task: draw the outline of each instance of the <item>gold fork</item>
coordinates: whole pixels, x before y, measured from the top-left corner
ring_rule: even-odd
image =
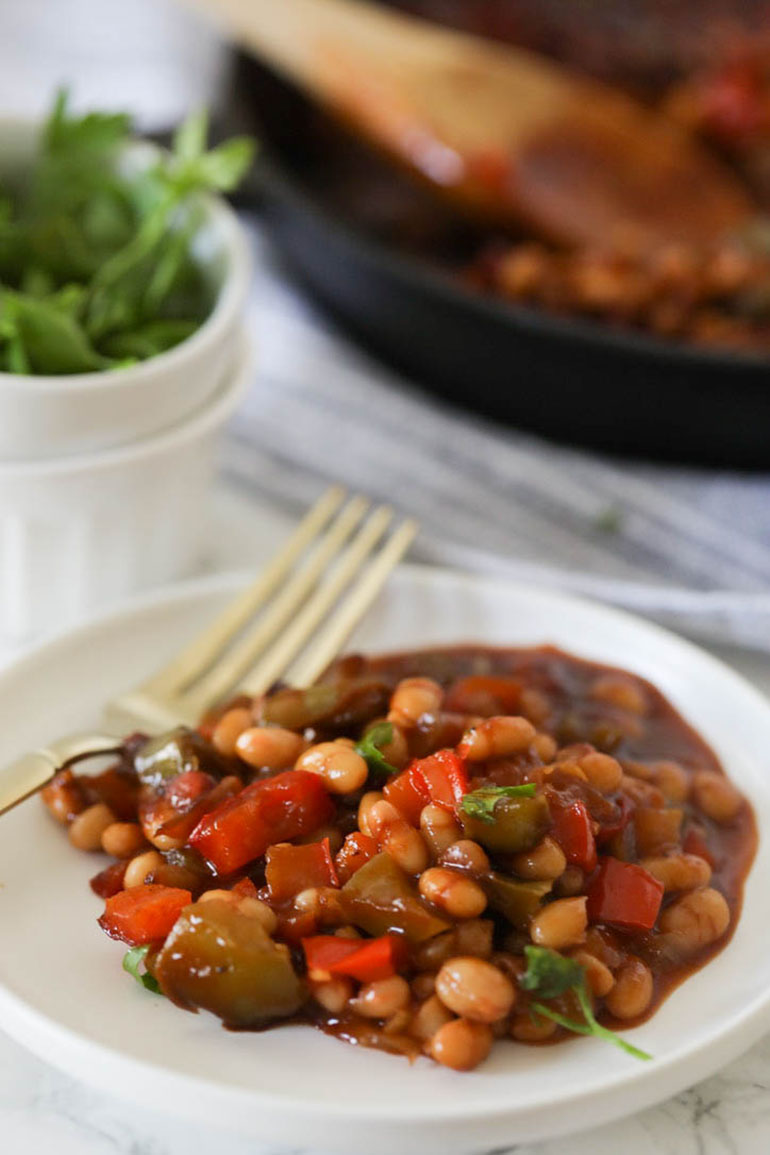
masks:
[[[180,724],[193,725],[206,710],[236,692],[258,695],[280,678],[298,687],[312,684],[337,654],[416,535],[418,523],[408,518],[394,529],[394,511],[384,504],[373,509],[367,499],[357,494],[346,501],[345,491],[336,485],[325,492],[253,584],[236,597],[212,623],[167,664],[139,686],[109,702],[104,709],[104,731],[65,738],[23,756],[0,773],[0,816],[42,788],[61,768],[96,755],[113,753],[119,746],[119,736],[133,729],[157,733]]]

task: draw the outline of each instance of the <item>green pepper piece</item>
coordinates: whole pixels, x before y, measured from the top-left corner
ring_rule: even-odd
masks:
[[[522,881],[509,878],[491,870],[488,874],[477,880],[485,891],[490,907],[502,914],[517,929],[526,929],[530,918],[536,913],[544,896],[550,892],[553,884],[549,881]]]
[[[154,961],[153,972],[164,994],[178,1005],[189,1010],[205,1009],[221,1018],[227,1026],[244,1028],[253,1027],[294,1014],[305,1000],[305,990],[292,965],[288,948],[275,943],[256,920],[239,912],[234,905],[224,901],[189,904],[182,912]]]
[[[430,913],[423,904],[416,889],[407,875],[388,854],[383,853],[376,856],[354,873],[342,889],[341,896],[343,907],[350,922],[374,936],[380,936],[394,930],[401,931],[410,942],[419,943],[450,928],[450,924]]]
[[[293,689],[282,689],[266,698],[261,709],[261,721],[300,731],[311,726],[319,726],[331,731],[346,731],[359,727],[373,718],[386,712],[389,698],[389,689],[383,682],[369,678],[331,683],[321,683],[303,690]]]
[[[484,822],[461,811],[459,815],[466,837],[475,840],[494,853],[516,853],[533,848],[551,826],[551,819],[547,801],[543,794],[532,797],[501,797],[495,805],[492,822]]]
[[[195,730],[182,726],[147,741],[135,755],[134,764],[138,777],[142,783],[157,789],[181,773],[189,771],[202,771],[219,778],[231,772],[216,750]]]

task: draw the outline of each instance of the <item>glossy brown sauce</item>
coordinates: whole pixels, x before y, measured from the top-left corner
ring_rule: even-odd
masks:
[[[404,744],[396,767],[367,767],[357,785],[335,796],[335,802],[309,774],[324,805],[300,832],[281,837],[281,823],[295,812],[274,800],[261,850],[218,865],[199,853],[194,826],[253,796],[252,786],[267,786],[281,767],[250,766],[225,757],[212,742],[213,727],[229,706],[204,719],[198,731],[182,728],[148,743],[138,735],[125,740],[121,764],[93,778],[64,771],[43,795],[53,814],[66,825],[97,801],[125,821],[136,819],[153,832],[188,822],[181,847],[172,847],[146,881],[197,896],[147,956],[146,966],[177,1005],[213,1011],[231,1030],[307,1023],[350,1043],[416,1058],[431,1046],[416,1024],[440,971],[452,960],[488,959],[513,988],[515,1000],[488,1031],[488,1044],[509,1034],[527,1044],[572,1037],[561,1025],[546,1040],[523,975],[527,948],[538,942],[568,958],[583,949],[609,972],[610,986],[594,995],[594,1013],[603,1024],[622,1030],[650,1017],[670,991],[727,945],[740,917],[743,889],[758,843],[754,814],[738,783],[725,784],[717,755],[653,684],[626,671],[583,660],[553,647],[511,648],[466,645],[368,657],[350,655],[335,662],[318,685],[302,690],[282,687],[258,700],[239,699],[263,725],[286,727],[311,744],[345,738],[353,746],[404,697],[404,678],[434,679],[443,690],[424,682],[434,706],[394,726]],[[339,929],[365,936],[396,935],[400,944],[384,970],[409,985],[397,1015],[379,1020],[360,1015],[353,984],[333,1013],[316,997],[325,967],[308,973],[307,940]],[[418,867],[372,829],[363,859],[345,858],[344,838],[359,831],[362,795],[381,788],[406,834],[420,841],[425,860],[471,879],[483,901],[480,918],[448,907],[417,888],[429,866]],[[271,907],[282,961],[276,971],[254,961],[255,940],[220,893],[235,888]],[[276,842],[318,843],[322,837],[331,874],[285,877],[271,857]],[[532,810],[518,802],[485,829],[464,802],[481,787],[520,787],[527,783]],[[582,924],[559,941],[543,937],[541,919],[555,898],[581,901]],[[414,784],[424,771],[434,809],[450,813],[450,844],[437,845],[423,819],[426,796]],[[91,885],[108,902],[124,889],[127,858],[97,874]],[[574,983],[555,998],[544,996],[551,1012],[583,1021]],[[530,870],[522,857],[548,844],[563,857],[553,873]],[[616,1000],[620,975],[643,974],[645,1002]],[[506,748],[468,745],[512,728],[526,739]],[[224,839],[229,855],[251,819],[242,817]],[[232,786],[220,808],[200,809],[229,780]],[[198,905],[212,889],[217,899],[204,919]],[[578,836],[563,825],[566,810],[578,817]],[[205,791],[188,797],[180,786],[185,780]],[[685,874],[672,879],[670,855]],[[616,888],[606,908],[604,885]],[[107,925],[108,934],[135,943]],[[467,840],[460,859],[451,854]]]
[[[402,678],[420,675],[432,677],[448,689],[455,680],[469,676],[505,675],[519,679],[523,689],[538,691],[547,706],[547,715],[536,720],[537,728],[551,734],[563,746],[586,741],[625,764],[673,761],[690,773],[698,770],[725,771],[713,750],[652,683],[627,671],[584,660],[550,646],[512,649],[467,645],[390,654],[370,658],[344,657],[326,676],[371,674],[393,686]],[[626,946],[651,966],[655,987],[653,1001],[639,1019],[620,1022],[603,1012],[601,1020],[616,1029],[625,1029],[649,1018],[673,989],[722,950],[733,935],[740,915],[745,881],[756,852],[758,837],[754,813],[747,800],[730,824],[716,824],[690,801],[684,803],[683,834],[692,829],[708,848],[713,870],[710,885],[725,895],[732,918],[724,936],[683,963],[659,950],[655,933],[612,932],[611,938],[621,952]],[[596,685],[599,680],[617,680],[638,690],[646,705],[641,717],[621,706],[596,696]],[[335,1021],[326,1028],[347,1039],[355,1030],[353,1024]],[[663,908],[678,896],[666,894]]]

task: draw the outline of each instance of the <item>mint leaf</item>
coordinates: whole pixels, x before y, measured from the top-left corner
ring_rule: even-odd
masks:
[[[477,790],[467,794],[463,797],[460,809],[470,816],[488,824],[494,822],[494,810],[497,803],[501,798],[510,797],[533,797],[536,793],[536,783],[526,783],[517,786],[499,787],[482,787]]]
[[[124,956],[122,962],[123,969],[130,974],[147,990],[157,994],[162,994],[159,984],[156,979],[146,971],[140,972],[140,965],[144,962],[150,946],[136,946],[129,949]]]

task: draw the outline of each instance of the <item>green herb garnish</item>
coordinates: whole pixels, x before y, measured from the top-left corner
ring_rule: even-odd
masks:
[[[373,726],[364,736],[355,747],[357,753],[364,758],[371,772],[390,776],[398,773],[397,768],[391,765],[384,757],[380,748],[386,746],[393,740],[393,725],[388,722],[381,722]]]
[[[544,999],[554,998],[570,990],[574,991],[585,1020],[581,1023],[566,1017],[540,1002],[532,1002],[531,1011],[555,1022],[571,1032],[604,1039],[639,1060],[650,1060],[652,1056],[627,1042],[614,1032],[602,1026],[595,1018],[587,988],[584,968],[574,960],[567,958],[552,950],[537,946],[528,946],[523,949],[527,960],[527,971],[519,978],[519,984],[524,990],[537,993]]]
[[[200,326],[213,308],[213,291],[193,251],[193,240],[202,222],[201,192],[229,192],[240,182],[251,162],[255,146],[245,138],[232,139],[207,152],[208,119],[202,112],[189,118],[177,132],[171,151],[141,167],[125,149],[132,139],[128,116],[96,112],[77,117],[69,111],[67,93],[60,93],[42,134],[38,154],[30,171],[20,175],[16,187],[0,190],[0,371],[22,374],[66,374],[115,369],[158,355],[186,338]]]
[[[123,957],[122,965],[124,970],[130,974],[147,990],[157,994],[162,994],[161,989],[156,979],[150,974],[145,971],[140,972],[140,966],[144,961],[149,950],[149,945],[131,947]]]
[[[527,783],[516,786],[500,787],[483,787],[464,796],[460,808],[469,816],[486,823],[494,823],[494,808],[500,799],[506,797],[533,797],[536,793],[536,783]]]

